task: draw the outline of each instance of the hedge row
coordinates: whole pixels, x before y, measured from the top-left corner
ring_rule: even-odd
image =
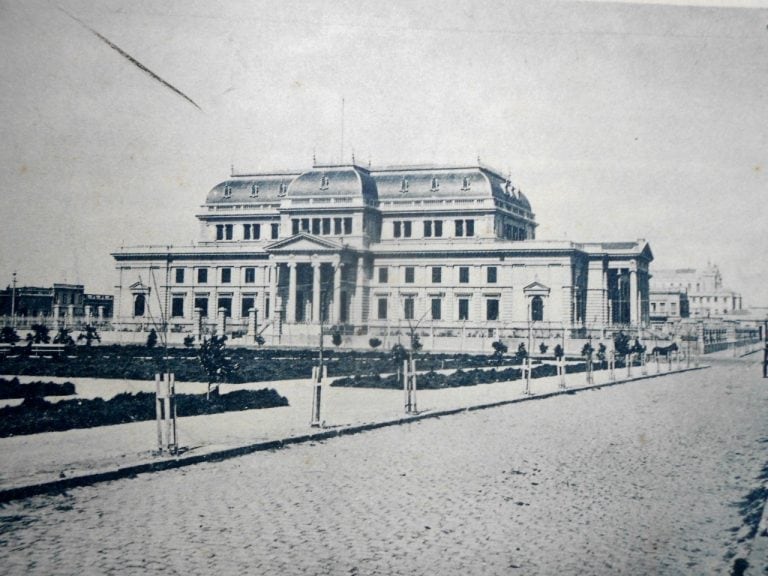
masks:
[[[75,394],[75,386],[70,382],[61,383],[36,381],[25,384],[19,382],[18,378],[14,377],[10,381],[0,377],[0,399],[30,398],[48,396],[67,396]]]
[[[60,377],[83,377],[148,380],[157,372],[168,370],[175,374],[177,381],[205,381],[206,377],[195,355],[195,349],[170,349],[166,352],[162,349],[149,349],[144,346],[121,346],[112,345],[88,348],[80,347],[71,355],[37,358],[13,356],[0,359],[0,373],[19,375],[40,375]],[[237,382],[246,382],[309,378],[318,356],[317,350],[288,350],[227,348],[227,355],[238,368]],[[339,376],[363,373],[386,373],[395,371],[396,367],[389,352],[340,352],[327,349],[325,359],[330,376]],[[489,356],[461,354],[430,354],[419,356],[419,367],[428,370],[447,368],[471,368],[489,365]],[[503,364],[516,364],[514,357],[507,357]]]
[[[28,398],[19,406],[0,408],[0,437],[12,436],[128,423],[155,419],[155,394],[140,392],[135,394],[124,393],[107,400],[100,399],[84,400],[66,400],[53,404],[41,398]],[[188,416],[221,413],[225,412],[288,406],[288,400],[273,389],[241,390],[222,395],[212,395],[209,401],[203,395],[177,395],[177,416]]]
[[[499,370],[495,369],[485,370],[475,369],[466,371],[460,370],[450,374],[442,374],[431,371],[417,375],[417,387],[421,389],[437,389],[468,386],[518,380],[523,376],[520,368],[508,368]],[[331,386],[346,387],[400,389],[403,383],[394,375],[385,378],[375,375],[356,375],[352,377],[340,378],[332,382]],[[556,365],[546,364],[540,364],[532,368],[532,378],[539,378],[558,375]],[[566,373],[586,372],[586,363],[566,364]],[[595,370],[600,369],[594,365]]]

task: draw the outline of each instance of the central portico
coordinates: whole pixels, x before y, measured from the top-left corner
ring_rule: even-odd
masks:
[[[271,292],[277,300],[273,303],[274,309],[280,312],[283,321],[289,324],[360,324],[365,321],[363,299],[367,287],[365,266],[366,255],[340,242],[302,232],[264,247],[278,272],[273,277],[278,283]]]

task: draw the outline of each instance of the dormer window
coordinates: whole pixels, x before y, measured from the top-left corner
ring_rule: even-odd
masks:
[[[432,177],[431,182],[431,191],[435,192],[439,190],[439,182],[437,178],[436,177]]]
[[[466,176],[464,176],[462,182],[462,186],[461,191],[466,191],[470,190],[470,178]]]
[[[279,187],[279,191],[278,194],[281,198],[287,194],[287,185],[285,182],[281,182]]]
[[[258,184],[253,183],[251,187],[251,192],[250,197],[254,198],[259,196],[259,188]]]
[[[232,190],[231,186],[227,185],[225,185],[223,194],[224,198],[230,198],[232,194]]]
[[[401,183],[400,192],[404,194],[408,192],[409,188],[409,183],[407,178],[403,177],[401,181]]]
[[[320,184],[320,190],[327,190],[329,187],[329,179],[326,174],[322,174]]]

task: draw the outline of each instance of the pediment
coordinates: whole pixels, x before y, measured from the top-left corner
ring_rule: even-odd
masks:
[[[535,280],[534,282],[524,287],[523,291],[527,294],[537,295],[544,294],[548,295],[550,291],[550,288]]]
[[[135,293],[147,293],[150,291],[150,287],[147,286],[140,280],[130,285],[129,290]]]
[[[305,233],[300,233],[289,238],[283,239],[266,246],[265,251],[273,253],[296,252],[307,252],[318,253],[339,252],[344,248],[343,245],[335,241]]]

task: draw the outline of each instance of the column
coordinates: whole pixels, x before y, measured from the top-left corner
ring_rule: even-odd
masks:
[[[92,323],[92,306],[87,304],[84,308],[85,318],[86,325],[91,325]]]
[[[226,317],[226,308],[222,307],[218,309],[217,322],[217,332],[220,337],[225,334],[227,326]]]
[[[270,315],[274,319],[277,315],[277,292],[279,268],[279,264],[275,264],[269,268],[270,277],[269,284],[269,295],[270,303],[269,307]],[[268,319],[265,315],[264,319],[265,323]]]
[[[319,262],[315,262],[312,264],[313,274],[313,287],[312,310],[312,323],[316,324],[320,324],[322,302],[321,304],[321,267],[323,265]]]
[[[102,304],[100,307],[99,305],[97,309],[98,311],[98,321],[101,325],[104,321],[104,314],[105,308]]]
[[[67,306],[67,311],[66,326],[72,328],[74,327],[74,304],[71,304]]]
[[[333,299],[333,324],[340,324],[341,314],[341,286],[342,264],[339,263],[334,266],[334,276]]]
[[[59,304],[55,304],[53,308],[53,329],[57,331],[60,327],[60,317],[61,307]]]
[[[367,304],[366,300],[368,283],[365,274],[365,265],[364,258],[359,256],[357,266],[355,283],[354,308],[351,315],[351,322],[360,327],[364,322],[364,310]]]
[[[286,321],[289,323],[295,323],[295,318],[297,295],[297,266],[295,262],[288,263],[289,269],[289,295],[287,304],[283,304],[286,309]]]
[[[630,284],[629,290],[630,308],[630,324],[634,325],[639,322],[638,313],[638,287],[637,272],[634,268],[629,270]]]

